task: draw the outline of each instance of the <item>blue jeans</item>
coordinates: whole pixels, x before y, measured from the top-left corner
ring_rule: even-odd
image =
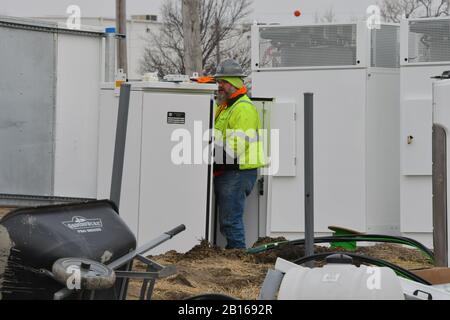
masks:
[[[232,170],[226,171],[221,175],[214,178],[214,184],[216,200],[219,210],[219,214],[220,232],[227,238],[227,249],[232,249],[237,248],[241,249],[246,248],[245,237],[245,232],[243,218],[246,197],[250,194],[255,184],[257,177],[257,169],[252,170]]]

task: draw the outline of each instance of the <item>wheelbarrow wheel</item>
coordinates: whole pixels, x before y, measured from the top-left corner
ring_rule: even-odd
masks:
[[[58,260],[53,264],[52,271],[53,275],[56,280],[70,289],[81,290],[105,290],[114,286],[116,280],[116,276],[114,270],[98,262],[92,260],[81,258],[64,258]]]

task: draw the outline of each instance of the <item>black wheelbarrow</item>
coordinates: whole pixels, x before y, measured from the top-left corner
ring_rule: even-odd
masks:
[[[131,231],[119,216],[116,206],[111,202],[106,200],[74,204],[54,206],[19,209],[8,214],[0,221],[0,299],[24,300],[79,299],[126,300],[129,280],[134,278],[142,280],[140,299],[150,299],[155,281],[159,278],[171,275],[176,272],[175,267],[163,267],[142,255],[185,230],[185,226],[181,225],[173,230],[167,232],[140,248],[136,249],[136,239]],[[147,272],[132,272],[133,263],[136,259],[145,265]]]

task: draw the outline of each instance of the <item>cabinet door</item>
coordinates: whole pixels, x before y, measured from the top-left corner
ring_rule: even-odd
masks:
[[[299,143],[303,147],[303,141],[298,141],[297,133],[302,137],[304,132],[296,131],[303,128],[302,123],[297,122],[297,119],[303,122],[303,110],[297,117],[297,104],[293,102],[278,102],[271,105],[269,110],[270,128],[269,132],[270,140],[270,151],[271,163],[268,186],[268,210],[271,211],[268,223],[270,227],[270,232],[279,232],[290,231],[297,228],[303,223],[298,221],[298,216],[292,213],[298,208],[304,206],[303,191],[304,187],[303,182],[303,168],[297,169],[297,148]],[[303,161],[303,149],[300,161]],[[293,194],[297,196],[292,197]]]
[[[169,241],[153,250],[151,254],[156,254],[170,250],[185,252],[191,249],[207,236],[207,228],[209,216],[209,209],[211,166],[203,157],[209,150],[211,111],[211,96],[207,94],[189,94],[169,92],[165,93],[145,92],[143,106],[140,189],[139,228],[138,238],[140,244],[145,243],[167,231],[181,224],[186,225],[186,230]]]
[[[296,103],[282,103],[278,102],[273,104],[270,109],[270,129],[268,133],[269,137],[274,139],[270,139],[270,147],[271,151],[270,155],[271,161],[271,167],[273,171],[273,175],[277,177],[295,177],[296,175]]]

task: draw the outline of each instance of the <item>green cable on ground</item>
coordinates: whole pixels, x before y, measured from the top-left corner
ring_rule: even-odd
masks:
[[[315,238],[315,243],[331,243],[329,244],[338,243],[353,243],[354,241],[356,247],[356,242],[376,242],[393,243],[405,245],[413,247],[419,250],[434,262],[434,257],[432,253],[425,247],[421,244],[412,239],[401,237],[396,237],[380,235],[368,235],[354,234],[356,235],[337,236],[331,237],[327,237]],[[300,245],[304,243],[304,239],[300,239],[298,240],[286,241],[278,242],[267,244],[253,248],[248,249],[247,253],[251,254],[260,253],[277,247],[281,245],[287,244]]]
[[[263,252],[274,248],[280,245],[287,244],[291,242],[289,241],[284,241],[280,242],[272,243],[262,245],[254,248],[248,248],[246,252],[250,254],[253,254]]]
[[[343,254],[350,256],[353,259],[357,259],[362,262],[367,263],[381,267],[387,267],[391,269],[399,276],[427,285],[432,285],[428,281],[416,275],[410,271],[399,266],[384,260],[362,255],[347,252]],[[314,261],[320,259],[320,260],[326,258],[330,254],[339,254],[342,252],[335,252],[331,253],[321,253],[315,254],[311,256],[303,257],[290,262],[300,265],[309,261]]]

